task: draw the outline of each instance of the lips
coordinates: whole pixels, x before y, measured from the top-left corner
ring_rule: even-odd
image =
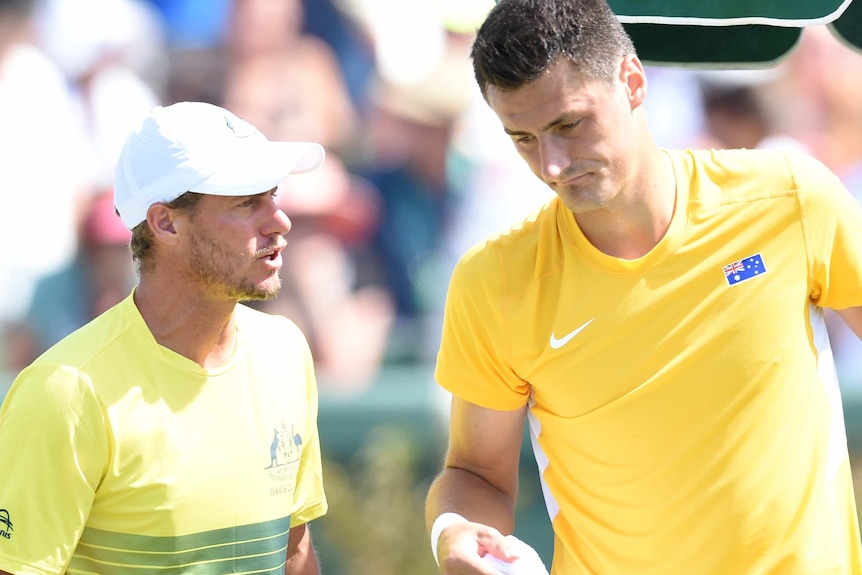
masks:
[[[567,178],[566,180],[556,182],[556,186],[569,186],[574,184],[580,181],[590,174],[590,172],[582,172]]]
[[[257,259],[262,259],[272,261],[276,260],[279,256],[285,245],[279,245],[268,248],[266,248],[260,252],[260,254]]]

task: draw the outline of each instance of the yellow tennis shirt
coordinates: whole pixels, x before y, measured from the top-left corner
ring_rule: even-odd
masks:
[[[0,509],[5,511],[0,522],[0,569],[17,574],[194,574],[256,573],[283,574],[290,527],[313,520],[326,512],[316,420],[318,401],[310,351],[300,330],[285,318],[266,315],[242,305],[237,307],[238,347],[230,363],[210,371],[156,343],[130,297],[55,346],[17,377],[0,411]]]
[[[555,533],[554,575],[790,575],[861,574],[860,541],[839,391],[821,307],[840,308],[862,305],[862,210],[834,175],[812,158],[767,151],[672,151],[678,185],[677,206],[667,234],[650,253],[636,260],[621,260],[598,252],[582,234],[571,212],[556,198],[521,225],[472,248],[459,262],[451,279],[435,378],[446,390],[475,404],[506,411],[529,404],[528,419],[546,502]]]

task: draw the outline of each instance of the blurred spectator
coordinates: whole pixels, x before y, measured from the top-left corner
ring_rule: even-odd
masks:
[[[340,0],[304,0],[306,31],[320,37],[330,46],[339,62],[344,75],[347,88],[355,106],[362,108],[365,105],[369,82],[375,66],[373,47],[366,34],[361,31],[349,17],[341,5]]]
[[[703,140],[706,128],[700,88],[696,70],[656,66],[647,66],[648,93],[645,105],[645,111],[658,145],[672,149],[683,149],[699,145]]]
[[[225,49],[227,60],[224,85],[224,101],[236,113],[250,121],[266,134],[290,134],[295,138],[304,138],[322,143],[329,153],[344,154],[357,126],[357,117],[337,59],[329,45],[319,38],[305,32],[302,0],[234,0],[228,22]]]
[[[93,194],[111,189],[115,162],[124,139],[140,118],[161,101],[158,92],[163,88],[165,51],[163,21],[152,7],[141,0],[89,0],[85,3],[75,0],[41,0],[35,19],[38,45],[59,65],[67,80],[77,119],[88,143],[84,151],[89,155],[89,184]]]
[[[443,288],[449,276],[442,276],[440,265],[455,192],[451,145],[457,121],[469,104],[472,93],[468,54],[469,44],[456,34],[449,34],[447,49],[435,67],[426,76],[400,82],[378,73],[370,87],[368,107],[365,111],[365,160],[359,171],[380,193],[382,200],[381,221],[374,237],[374,247],[380,274],[395,298],[398,320],[396,336],[392,343],[393,360],[427,360],[425,342],[430,327],[424,321],[432,310],[434,292]]]
[[[518,178],[520,164],[511,161],[515,150],[500,126],[497,140],[488,136],[494,132],[476,126],[491,119],[473,80],[469,54],[475,28],[493,4],[493,0],[466,0],[423,3],[391,3],[378,0],[332,0],[363,34],[374,53],[375,71],[370,80],[363,116],[365,122],[362,163],[356,169],[380,191],[383,204],[380,224],[374,239],[375,261],[396,301],[398,317],[388,354],[391,361],[428,361],[436,351],[440,308],[453,260],[462,250],[488,233],[517,222],[547,197],[548,191],[520,185],[529,180]]]
[[[229,0],[219,42],[199,49],[172,48],[166,99],[171,102],[187,100],[204,101],[225,106],[254,124],[270,138],[279,133],[290,133],[294,139],[303,138],[323,143],[329,153],[345,154],[357,127],[358,119],[337,58],[329,45],[319,38],[305,32],[302,0]]]
[[[780,72],[773,70],[713,70],[696,72],[705,120],[705,142],[700,142],[700,146],[720,148],[777,149],[795,150],[810,153],[807,147],[800,141],[780,131],[777,118],[769,105],[766,95],[769,86],[780,77]]]
[[[359,276],[361,256],[378,222],[379,202],[376,190],[349,173],[345,163],[350,158],[359,119],[335,53],[323,40],[305,32],[302,1],[234,0],[225,45],[228,58],[224,92],[225,105],[273,138],[303,139],[322,143],[327,148],[327,160],[319,171],[284,183],[280,190],[280,203],[294,223],[289,240],[293,246],[285,258],[283,292],[275,299],[261,304],[272,312],[279,312],[295,319],[309,336],[318,366],[318,375],[324,388],[355,392],[372,383],[385,357],[393,314],[390,296],[374,277]]]
[[[862,88],[862,76],[856,73],[862,66],[862,53],[849,48],[837,39],[823,26],[815,26],[804,29],[800,43],[781,66],[783,73],[780,81],[775,84],[770,103],[780,119],[780,128],[805,143],[817,157],[840,175],[853,167],[862,157],[862,100],[857,96]]]
[[[206,49],[218,45],[222,40],[224,23],[227,18],[228,11],[231,0],[148,0],[159,11],[165,23],[166,41],[174,50],[187,50]]]
[[[1,380],[8,380],[15,373],[10,373],[9,360],[16,352],[16,342],[9,340],[7,332],[9,324],[21,321],[30,303],[35,283],[40,276],[56,271],[71,259],[76,249],[76,230],[85,185],[81,154],[86,139],[74,122],[70,96],[60,69],[34,44],[33,33],[34,2],[26,0],[0,0],[0,143],[0,191],[3,207],[0,211],[0,243],[5,246],[0,255],[0,352]]]
[[[92,317],[101,307],[89,298],[102,297],[113,303],[116,293],[105,294],[107,283],[116,282],[127,296],[128,274],[120,272],[131,265],[127,247],[104,248],[104,237],[92,236],[92,216],[83,219],[91,202],[111,192],[114,167],[123,139],[137,120],[160,101],[150,82],[157,82],[161,65],[160,21],[151,6],[138,0],[43,0],[28,4],[27,20],[16,19],[27,43],[12,44],[0,58],[0,118],[5,126],[0,135],[0,152],[5,206],[0,219],[7,246],[27,236],[23,226],[32,231],[34,219],[20,216],[38,213],[39,232],[51,241],[35,258],[31,250],[5,251],[0,264],[0,309],[5,353],[4,366],[10,377],[50,345]],[[15,281],[14,289],[3,284]]]
[[[64,268],[44,277],[37,283],[31,305],[25,319],[25,328],[14,334],[21,354],[16,360],[22,363],[11,367],[21,369],[56,342],[128,296],[137,279],[128,244],[131,234],[114,211],[113,193],[104,193],[92,199],[81,226],[77,256]],[[24,340],[32,337],[30,343]]]
[[[385,357],[393,315],[391,298],[374,274],[364,273],[364,255],[379,220],[380,200],[376,189],[350,172],[347,165],[356,156],[355,137],[361,122],[337,58],[328,43],[305,31],[302,0],[231,0],[221,42],[208,50],[197,50],[173,59],[168,94],[172,100],[201,100],[221,105],[252,123],[271,139],[304,140],[322,143],[328,152],[324,165],[314,173],[291,178],[280,186],[278,201],[293,223],[282,273],[283,289],[277,298],[253,305],[292,318],[306,333],[315,356],[322,390],[357,391],[372,383]]]

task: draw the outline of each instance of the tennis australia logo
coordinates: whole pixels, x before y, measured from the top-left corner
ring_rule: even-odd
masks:
[[[281,484],[270,488],[271,495],[282,493],[293,492],[298,469],[302,445],[302,437],[294,431],[293,426],[283,421],[274,427],[269,452],[269,465],[265,467],[272,480]]]
[[[4,509],[0,509],[0,537],[7,539],[11,539],[11,532],[13,531],[13,527],[10,516],[8,510]]]

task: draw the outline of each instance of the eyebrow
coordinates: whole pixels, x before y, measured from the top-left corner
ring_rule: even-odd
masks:
[[[549,130],[554,127],[561,124],[566,123],[568,121],[565,117],[561,115],[544,126],[538,130],[542,132]],[[508,128],[504,127],[504,131],[507,135],[512,136],[516,136],[529,135],[529,132],[519,131],[515,131]]]
[[[263,192],[254,193],[236,197],[249,199],[251,198],[260,197],[266,195],[270,195],[277,192],[278,186],[275,187]]]

